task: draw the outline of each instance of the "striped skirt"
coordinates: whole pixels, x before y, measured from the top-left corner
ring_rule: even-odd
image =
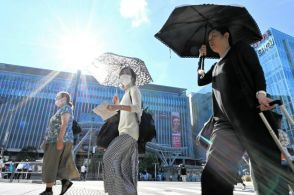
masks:
[[[137,141],[127,134],[122,134],[114,139],[110,144],[105,153],[103,157],[104,177],[104,184],[105,192],[111,195],[137,195],[137,188],[138,166],[138,156]]]

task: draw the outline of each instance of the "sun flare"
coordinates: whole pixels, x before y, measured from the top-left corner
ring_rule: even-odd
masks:
[[[72,70],[82,69],[92,63],[95,58],[96,57],[100,55],[102,46],[102,42],[98,41],[97,37],[94,36],[89,33],[85,32],[81,32],[79,33],[67,34],[63,36],[60,38],[59,53],[62,60],[64,66],[69,67],[71,71]]]

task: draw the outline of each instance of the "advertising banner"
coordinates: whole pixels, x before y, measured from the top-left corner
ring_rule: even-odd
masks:
[[[172,112],[171,115],[171,119],[172,135],[172,147],[173,147],[177,148],[182,147],[181,138],[181,122],[180,113],[178,112]]]

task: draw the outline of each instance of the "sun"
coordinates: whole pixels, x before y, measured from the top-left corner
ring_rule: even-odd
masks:
[[[78,69],[82,70],[85,67],[91,64],[95,58],[101,54],[102,50],[102,42],[98,40],[98,37],[93,35],[88,32],[79,32],[75,33],[71,33],[65,34],[64,35],[60,37],[59,46],[59,53],[60,57],[62,60],[63,66],[67,67],[68,69],[72,71],[76,71]]]

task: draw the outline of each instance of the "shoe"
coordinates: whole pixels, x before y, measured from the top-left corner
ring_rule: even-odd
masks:
[[[62,184],[62,189],[60,195],[62,195],[66,193],[67,191],[73,184],[71,181],[67,180],[63,186]]]
[[[53,194],[52,190],[51,192],[45,191],[39,194],[40,195],[53,195]]]

